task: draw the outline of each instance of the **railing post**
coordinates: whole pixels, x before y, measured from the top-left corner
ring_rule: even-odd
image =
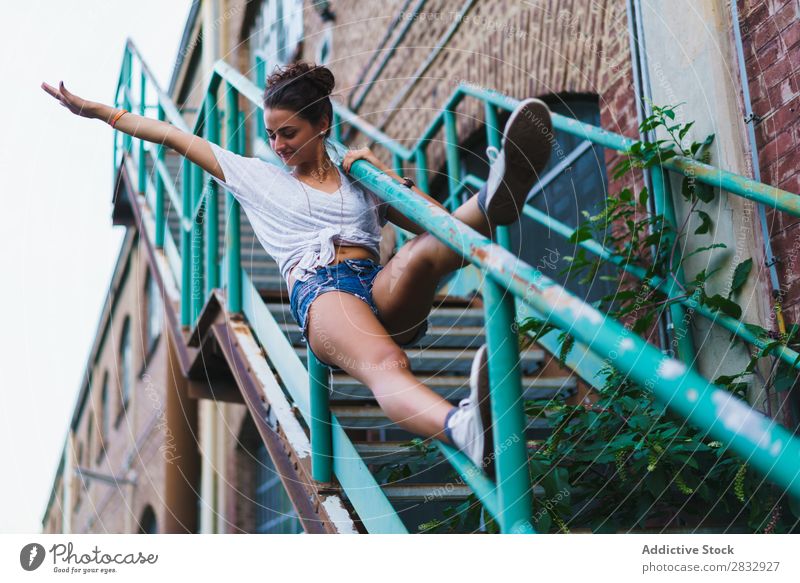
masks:
[[[450,212],[454,211],[459,205],[456,196],[460,188],[458,176],[460,176],[460,165],[456,124],[455,113],[451,108],[444,111],[444,121],[446,154],[448,178],[448,197],[444,205]]]
[[[521,524],[531,520],[532,513],[531,484],[527,455],[526,422],[523,404],[517,327],[514,322],[515,312],[514,296],[496,283],[489,276],[484,281],[484,300],[486,308],[491,409],[492,413],[496,475],[501,531],[507,533],[520,528]]]
[[[191,321],[193,326],[201,311],[204,301],[203,268],[204,242],[203,232],[204,226],[204,201],[201,205],[204,186],[204,173],[202,167],[193,163],[192,167],[191,240],[191,304],[192,308]]]
[[[307,360],[309,373],[310,393],[310,406],[311,422],[310,426],[312,457],[312,475],[315,480],[321,482],[332,482],[332,473],[333,461],[331,415],[329,403],[330,376],[329,371],[315,356],[309,347],[307,351]]]
[[[421,147],[415,151],[416,171],[417,184],[419,189],[423,192],[428,193],[429,189],[428,171],[427,154],[425,150]]]
[[[669,307],[669,312],[671,328],[668,340],[677,350],[677,358],[686,363],[693,363],[696,355],[686,308],[678,302],[672,302]],[[673,230],[677,229],[677,222],[668,174],[661,166],[656,165],[650,169],[653,192],[655,212],[662,215]],[[684,269],[680,266],[675,270],[674,277],[668,277],[668,295],[672,295],[678,285],[684,285]],[[682,256],[680,252],[675,252],[676,260],[681,261]],[[678,240],[672,243],[678,245]],[[665,347],[669,352],[671,347]]]
[[[227,292],[228,310],[232,313],[241,312],[242,308],[241,250],[240,245],[240,217],[239,204],[230,192],[226,192],[226,250],[227,278]],[[237,154],[241,154],[239,135],[239,117],[238,94],[234,86],[227,82],[225,86],[226,96],[226,143],[227,149]]]
[[[483,283],[489,363],[490,394],[494,434],[494,448],[501,532],[528,532],[532,515],[532,488],[528,466],[526,438],[526,418],[523,406],[518,335],[516,323],[516,299],[514,295],[504,290],[489,277],[485,277]],[[487,144],[500,149],[501,137],[496,108],[493,104],[485,102]],[[498,226],[495,232],[495,241],[507,250],[511,249],[508,226]]]
[[[154,172],[155,186],[155,239],[156,248],[163,248],[165,236],[164,192],[164,183],[160,172]],[[163,145],[157,144],[155,148],[156,157],[159,162],[164,162],[165,154],[165,149]],[[165,117],[165,113],[163,107],[159,104],[157,112],[157,116],[160,121],[164,121]]]
[[[260,55],[256,54],[255,59],[255,66],[256,84],[259,90],[263,91],[266,83],[266,64],[264,60]],[[256,134],[259,139],[266,141],[266,130],[263,117],[263,110],[256,108]]]
[[[339,115],[334,112],[333,116],[332,125],[333,123],[332,130],[332,135],[334,140],[341,143],[342,139],[341,132],[341,119]]]
[[[403,246],[408,239],[409,239],[407,231],[398,227],[395,229],[396,237],[396,248],[398,249]],[[392,162],[395,173],[402,176],[402,170],[403,162],[400,156],[396,153],[392,153]]]
[[[130,111],[131,107],[130,96],[132,72],[132,55],[129,48],[127,46],[124,53],[123,62],[122,87],[123,93],[123,109]],[[132,149],[132,137],[127,134],[123,134],[123,149],[125,153],[130,153]]]
[[[146,191],[146,182],[147,174],[145,160],[145,140],[140,138],[138,141],[138,191],[143,195]],[[140,91],[138,109],[139,116],[145,116],[146,85],[146,77],[143,66],[140,65]]]
[[[206,270],[205,285],[206,296],[210,296],[211,290],[220,286],[220,273],[218,259],[219,254],[218,185],[212,179],[207,188],[205,225],[206,229],[206,249],[205,266]],[[219,144],[219,116],[216,101],[216,92],[210,91],[206,96],[204,104],[205,110],[205,122],[206,140]]]
[[[187,158],[182,161],[182,178],[181,199],[182,203],[180,227],[181,239],[180,243],[181,249],[181,326],[188,326],[192,323],[191,310],[191,230],[185,227],[190,220],[192,203],[191,188],[192,175],[191,163]]]

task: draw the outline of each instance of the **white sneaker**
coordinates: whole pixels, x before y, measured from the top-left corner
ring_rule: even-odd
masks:
[[[470,376],[470,393],[469,397],[462,399],[459,404],[448,417],[446,423],[447,431],[455,446],[464,452],[475,465],[483,470],[492,477],[494,476],[494,459],[491,416],[489,393],[488,360],[487,347],[485,343],[478,349],[472,365]]]
[[[549,109],[545,103],[535,98],[530,98],[523,101],[515,108],[505,126],[500,151],[490,145],[486,151],[491,165],[485,193],[478,200],[479,206],[494,225],[506,225],[515,222],[521,215],[522,209],[533,186],[539,178],[539,174],[547,164],[551,153],[553,136],[552,123]]]

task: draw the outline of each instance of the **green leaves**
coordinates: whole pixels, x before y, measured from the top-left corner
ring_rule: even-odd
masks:
[[[689,149],[689,156],[696,160],[707,164],[710,160],[710,147],[715,138],[715,134],[711,134],[702,142],[693,142]]]
[[[734,271],[731,287],[728,297],[730,297],[741,289],[745,284],[752,269],[753,264],[752,259],[748,258],[737,265]]]
[[[682,140],[694,124],[695,122],[692,121],[687,124],[681,129],[680,130],[678,134],[680,140],[681,139]]]
[[[575,342],[575,338],[564,331],[559,337],[560,344],[560,348],[558,357],[561,362],[565,364],[568,356],[574,346]]]
[[[560,491],[568,492],[567,503],[535,508],[534,519],[539,532],[563,530],[565,523],[572,527],[590,526],[595,530],[630,529],[654,518],[667,520],[716,514],[716,519],[746,523],[755,531],[773,509],[776,502],[749,495],[757,490],[759,476],[754,472],[740,473],[748,496],[741,502],[730,487],[742,467],[725,445],[715,441],[655,401],[653,393],[613,368],[616,362],[606,361],[597,376],[602,384],[593,402],[555,407],[550,400],[528,404],[526,414],[546,419],[553,433],[531,453],[531,473],[535,484],[544,486],[548,500]],[[647,207],[650,195],[647,189],[622,188],[615,196],[609,196],[601,210],[585,211],[569,241],[577,246],[564,271],[568,281],[595,281],[600,262],[578,243],[593,239],[602,242],[618,265],[635,264],[647,277],[639,283],[618,272],[601,278],[620,282],[615,292],[603,296],[595,307],[625,324],[633,335],[650,333],[660,316],[678,299],[689,299],[693,309],[698,302],[714,312],[740,320],[743,311],[735,299],[747,283],[754,261],[747,258],[734,267],[729,290],[709,295],[705,292],[708,280],[723,267],[709,260],[692,281],[683,282],[679,297],[670,298],[650,284],[649,277],[657,276],[670,282],[676,267],[674,257],[680,258],[680,266],[688,258],[726,248],[726,244],[711,242],[683,255],[677,247],[687,234],[713,235],[713,213],[703,205],[713,202],[717,191],[701,182],[703,168],[684,178],[680,190],[700,221],[682,226],[680,232],[660,214],[651,214]],[[659,140],[633,143],[612,171],[616,180],[636,169],[649,168],[680,155],[708,164],[714,135],[684,147],[683,141],[689,138],[695,122],[676,121],[676,106],[652,107],[652,114],[641,124],[642,131],[658,130]],[[760,343],[744,370],[718,377],[714,382],[744,399],[756,372],[759,359],[776,355],[800,330],[798,325],[780,338],[757,325],[743,324]],[[774,391],[788,391],[795,385],[796,370],[780,361],[769,378]],[[530,319],[519,327],[527,339],[540,337],[556,328],[545,321]],[[567,332],[558,331],[558,360],[567,360],[575,341]]]
[[[640,192],[638,201],[640,206],[646,209],[649,194],[647,189],[645,186]]]
[[[703,211],[696,211],[701,220],[701,224],[694,232],[694,234],[705,234],[709,233],[712,224],[711,219],[709,215]]]
[[[592,230],[591,226],[587,223],[583,223],[575,230],[569,238],[569,242],[577,244],[581,242],[592,238]]]
[[[742,311],[740,306],[734,302],[716,293],[714,296],[704,298],[703,303],[713,310],[721,312],[736,319],[741,318]]]

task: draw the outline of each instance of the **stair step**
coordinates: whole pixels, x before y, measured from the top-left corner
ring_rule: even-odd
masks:
[[[463,327],[459,326],[431,326],[419,344],[420,347],[435,348],[477,348],[486,342],[483,328],[476,326]],[[294,345],[300,345],[301,333],[299,328],[293,321],[281,323],[281,328]]]
[[[271,257],[267,253],[262,257],[253,257],[252,261],[248,262],[248,267],[255,269],[270,269],[272,268],[277,269],[278,265],[276,261]]]
[[[356,450],[367,464],[403,464],[420,461],[425,452],[406,441],[381,441],[371,442],[357,441],[352,443]],[[437,463],[444,461],[437,447],[429,445],[432,450],[428,455],[428,459]],[[528,440],[528,450],[539,446],[543,442],[536,440]]]
[[[408,463],[414,461],[419,461],[423,455],[423,451],[416,447],[410,445],[408,441],[383,441],[379,442],[354,442],[353,444],[360,456],[364,459],[365,463],[372,464],[391,464]],[[434,456],[441,458],[441,455],[434,446],[435,451],[430,454],[431,460]]]
[[[340,424],[346,429],[398,429],[394,422],[390,420],[379,406],[375,405],[331,405],[330,410],[336,416]],[[527,418],[527,429],[543,431],[550,430],[547,420],[540,416]]]
[[[411,484],[401,484],[383,485],[381,488],[386,496],[393,501],[435,501],[440,502],[466,499],[473,491],[467,485],[449,482],[449,483]]]
[[[243,258],[242,265],[248,272],[252,276],[271,276],[275,275],[280,276],[280,271],[277,264],[269,265],[258,265],[254,260],[252,261],[248,258]]]
[[[483,312],[483,308],[448,307],[436,307],[432,309],[429,318],[431,327],[450,326],[477,326],[482,327],[484,322]],[[278,322],[287,321],[293,321],[290,312],[290,307],[288,301],[285,303],[273,302],[268,304],[268,308]]]
[[[413,372],[426,371],[440,372],[446,370],[451,373],[465,375],[469,374],[477,349],[468,348],[464,349],[443,349],[409,348],[405,350],[411,362],[411,368]],[[539,349],[529,349],[521,353],[520,366],[523,374],[531,374],[537,370],[539,364],[543,361],[545,356],[543,351]],[[307,358],[307,346],[296,346],[294,350],[305,366]]]
[[[523,399],[534,399],[555,398],[564,399],[574,394],[578,385],[574,376],[560,376],[548,377],[537,375],[523,377]],[[467,396],[469,392],[468,381],[468,376],[464,375],[447,376],[440,374],[435,374],[430,376],[418,375],[419,380],[443,397],[450,400],[457,401]],[[354,401],[373,398],[372,392],[365,386],[351,376],[344,373],[334,373],[332,376],[331,401]]]
[[[286,283],[280,275],[276,274],[271,275],[267,274],[254,274],[250,272],[246,265],[243,264],[243,266],[250,276],[256,289],[262,290],[269,289],[286,289]],[[299,328],[298,330],[298,340],[299,338]]]

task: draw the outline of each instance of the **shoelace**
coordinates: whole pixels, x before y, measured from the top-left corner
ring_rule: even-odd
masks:
[[[459,401],[458,407],[463,410],[469,408],[471,405],[471,401],[470,397],[465,397]]]

